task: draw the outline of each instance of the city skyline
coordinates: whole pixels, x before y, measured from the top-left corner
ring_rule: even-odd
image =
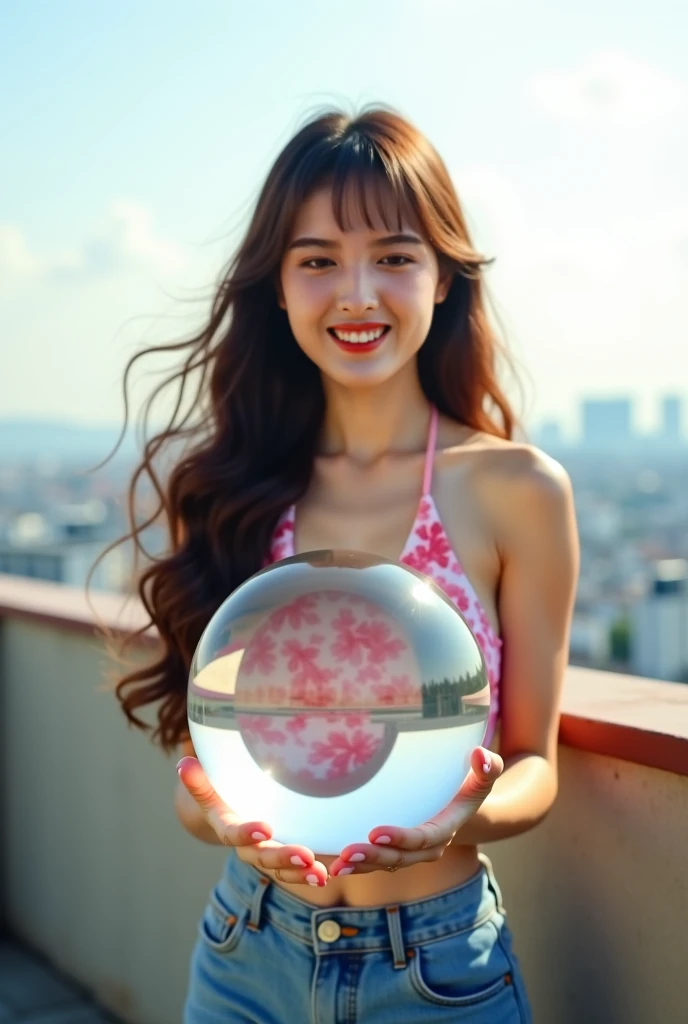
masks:
[[[653,444],[670,448],[681,447],[688,445],[687,419],[685,412],[688,407],[685,396],[675,393],[658,395],[659,419],[651,431],[640,431],[633,396],[621,395],[606,399],[582,397],[578,406],[580,429],[572,435],[562,430],[560,420],[552,418],[535,425],[534,439],[546,446],[561,444],[577,447],[588,448],[598,446],[602,443],[612,447],[616,444],[622,447],[635,444]]]
[[[679,450],[688,446],[688,396],[675,393],[658,395],[659,420],[650,431],[639,429],[634,396],[622,395],[604,399],[582,396],[576,407],[577,429],[563,429],[562,421],[556,417],[525,424],[527,441],[555,453],[558,448],[592,451],[602,443],[612,448],[616,445],[625,449],[634,445],[653,445],[656,449]],[[67,458],[74,457],[98,461],[111,453],[120,434],[121,423],[100,424],[97,428],[70,420],[7,418],[0,416],[0,462],[16,464],[36,458]],[[133,458],[136,452],[134,433],[136,425],[130,422],[129,430],[115,456],[120,461]],[[156,425],[150,424],[149,434]]]
[[[96,425],[122,422],[121,379],[126,362],[140,346],[187,337],[199,321],[214,283],[245,229],[248,213],[272,160],[309,112],[326,105],[390,104],[412,119],[434,144],[450,170],[477,246],[496,261],[486,280],[525,387],[524,419],[533,424],[557,416],[568,433],[576,428],[577,404],[583,394],[633,393],[640,430],[654,429],[659,396],[688,375],[688,350],[683,341],[688,314],[688,212],[684,183],[688,176],[688,86],[683,49],[688,12],[662,0],[653,10],[633,4],[585,2],[568,11],[531,0],[517,6],[500,0],[477,5],[430,0],[421,7],[410,0],[351,1],[345,26],[335,12],[297,2],[266,17],[261,2],[239,10],[213,1],[196,10],[127,2],[107,11],[79,1],[41,9],[32,0],[7,12],[0,50],[0,80],[6,95],[23,97],[4,112],[4,141],[13,158],[0,166],[0,338],[12,354],[0,383],[0,418],[43,415]],[[375,44],[376,61],[333,62],[325,39],[361,47],[361,24]],[[131,396],[135,412],[165,365],[155,356],[138,367]],[[279,82],[263,70],[288,66]],[[471,40],[456,61],[455,39]]]

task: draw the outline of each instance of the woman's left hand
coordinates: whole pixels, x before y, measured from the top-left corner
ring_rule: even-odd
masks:
[[[394,869],[437,860],[441,857],[459,829],[477,810],[491,791],[495,781],[502,774],[504,763],[501,757],[483,747],[478,747],[472,752],[470,769],[460,789],[448,805],[430,820],[415,828],[402,828],[390,826],[378,826],[369,833],[370,845],[358,843],[347,846],[329,867],[328,874],[334,877],[355,873]]]

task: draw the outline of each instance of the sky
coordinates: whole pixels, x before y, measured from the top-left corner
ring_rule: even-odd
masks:
[[[348,0],[346,4],[266,0],[104,2],[24,2],[2,7],[0,30],[0,417],[51,418],[84,425],[121,424],[123,415],[122,376],[126,361],[142,346],[183,339],[202,322],[210,295],[241,236],[264,177],[280,150],[312,111],[332,106],[350,109],[377,102],[396,108],[426,134],[448,166],[477,247],[496,261],[487,276],[487,286],[525,386],[522,416],[529,427],[554,417],[575,438],[582,397],[633,396],[638,430],[654,430],[662,394],[688,395],[688,6],[680,0],[581,0],[552,3],[538,0]],[[159,355],[139,364],[130,393],[132,414],[173,363]]]

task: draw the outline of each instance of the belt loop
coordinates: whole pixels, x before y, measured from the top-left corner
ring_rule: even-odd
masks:
[[[496,899],[497,910],[506,918],[506,911],[503,902],[502,892],[495,875],[492,863],[487,855],[480,851],[478,857],[485,867],[488,883],[488,885]]]
[[[246,927],[252,931],[256,932],[260,930],[260,919],[262,902],[271,883],[271,879],[266,876],[259,873],[257,882],[250,905],[250,914]]]
[[[389,933],[391,942],[393,957],[393,965],[395,969],[401,969],[406,967],[406,956],[400,917],[400,911],[398,906],[391,906],[385,908]]]

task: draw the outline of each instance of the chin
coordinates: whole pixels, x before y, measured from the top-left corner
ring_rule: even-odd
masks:
[[[366,369],[362,367],[354,369],[338,367],[321,367],[321,372],[324,378],[342,387],[352,389],[368,389],[377,387],[386,383],[399,372],[400,367],[383,369],[382,367]]]
[[[338,353],[325,352],[321,347],[302,346],[302,350],[318,368],[323,379],[342,387],[353,389],[366,389],[378,387],[386,383],[399,374],[410,369],[415,372],[416,351],[401,356],[400,352],[381,349],[367,358],[348,358],[344,355],[337,359]]]

